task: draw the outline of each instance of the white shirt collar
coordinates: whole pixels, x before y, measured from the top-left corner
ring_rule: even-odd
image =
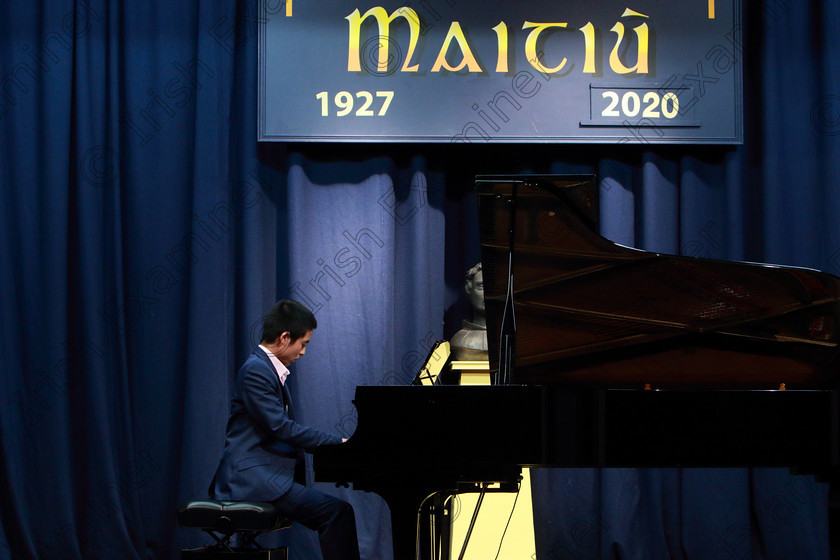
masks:
[[[264,351],[265,351],[268,356],[278,375],[280,381],[283,386],[286,379],[290,373],[287,367],[269,350],[263,345],[258,346]]]

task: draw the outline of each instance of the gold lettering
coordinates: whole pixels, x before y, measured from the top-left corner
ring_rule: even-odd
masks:
[[[648,51],[649,47],[648,38],[648,28],[645,22],[633,29],[636,35],[638,44],[637,49],[637,60],[636,65],[632,67],[628,67],[623,64],[618,53],[624,37],[624,26],[621,22],[617,22],[611,30],[617,34],[616,43],[610,55],[610,66],[612,70],[618,74],[625,74],[634,72],[645,75],[648,71]],[[621,17],[636,17],[649,18],[645,15],[627,8]]]
[[[557,72],[565,66],[567,59],[564,57],[559,65],[553,68],[548,68],[543,65],[537,53],[537,43],[540,33],[546,29],[553,27],[565,28],[568,23],[534,23],[525,21],[523,25],[523,29],[533,29],[527,37],[525,46],[526,52],[526,56],[531,65],[540,72],[548,74]]]
[[[439,72],[442,67],[450,71],[459,71],[466,65],[470,72],[482,72],[482,69],[476,60],[472,52],[460,26],[459,22],[453,21],[451,25],[431,71],[434,72]],[[462,53],[463,57],[459,65],[456,67],[451,66],[446,59],[446,56],[453,39],[456,41]]]
[[[388,71],[390,34],[390,24],[398,17],[402,17],[408,22],[410,30],[410,42],[404,64],[401,71],[406,72],[417,72],[419,65],[410,66],[410,62],[413,56],[416,47],[420,32],[419,18],[414,10],[408,7],[401,7],[389,16],[385,9],[377,6],[370,9],[361,17],[358,8],[344,19],[349,21],[348,72],[361,72],[360,47],[361,23],[369,17],[374,17],[378,23],[379,40],[378,49],[377,72],[384,72]]]
[[[583,73],[596,73],[596,69],[594,60],[595,56],[595,29],[592,23],[588,22],[587,24],[579,29],[584,34],[585,44],[585,60],[583,69]]]
[[[361,56],[369,56],[376,50],[376,72],[386,72],[394,69],[394,52],[397,43],[391,35],[391,28],[398,18],[403,18],[408,25],[410,34],[408,49],[401,68],[401,72],[419,72],[419,64],[413,62],[423,23],[416,11],[406,5],[390,13],[382,6],[374,6],[362,15],[358,8],[345,17],[349,26],[347,71],[360,73],[363,69]],[[609,68],[616,74],[647,74],[649,70],[649,28],[646,20],[649,16],[626,7],[620,18],[644,18],[632,31],[635,35],[636,60],[632,67],[624,63],[632,59],[633,41],[625,26],[625,22],[619,21],[609,30],[615,34],[615,42],[609,56]],[[432,66],[431,72],[449,71],[457,72],[466,68],[469,73],[482,73],[484,70],[473,52],[472,47],[459,22],[452,21]],[[555,67],[547,67],[545,54],[538,50],[552,31],[566,28],[568,24],[564,22],[541,23],[525,21],[522,26],[522,30],[529,30],[524,46],[526,58],[531,66],[544,76],[558,73],[567,66],[568,59],[564,56]],[[584,57],[582,73],[597,74],[602,64],[597,58],[601,45],[598,32],[592,22],[588,22],[578,29],[584,37]],[[510,40],[507,22],[501,21],[491,29],[496,33],[497,47],[496,73],[510,73]],[[361,35],[363,23],[370,18],[376,21],[378,33],[362,47]],[[461,53],[460,61],[452,64],[449,59],[457,56],[457,50]],[[724,67],[727,62],[718,56],[716,63]],[[366,47],[375,42],[371,50]],[[360,52],[363,47],[366,52]]]
[[[508,72],[508,60],[509,56],[508,51],[508,30],[505,22],[503,21],[491,29],[497,34],[498,50],[496,72],[503,73]]]

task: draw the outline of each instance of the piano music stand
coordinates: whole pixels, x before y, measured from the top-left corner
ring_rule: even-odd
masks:
[[[431,349],[425,361],[423,366],[417,373],[410,385],[437,385],[441,384],[442,374],[448,369],[451,354],[449,342],[441,340],[436,342]]]

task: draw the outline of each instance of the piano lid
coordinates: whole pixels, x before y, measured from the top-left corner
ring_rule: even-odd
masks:
[[[823,387],[837,377],[840,304],[840,278],[810,269],[656,254],[615,244],[597,233],[597,181],[593,175],[523,175],[519,176],[480,176],[476,178],[491,373],[499,370],[500,330],[508,283],[511,211],[515,203],[513,270],[513,294],[516,329],[513,383],[580,384],[616,387],[630,387],[777,388]]]

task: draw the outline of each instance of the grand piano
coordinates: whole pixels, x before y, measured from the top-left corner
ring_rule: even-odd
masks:
[[[496,382],[489,386],[359,386],[355,394],[358,428],[346,444],[316,449],[313,463],[316,479],[379,493],[391,507],[395,560],[417,558],[420,547],[418,513],[430,501],[461,492],[482,490],[494,482],[502,490],[515,488],[523,467],[667,467],[775,466],[830,477],[840,464],[837,379],[840,362],[840,278],[810,269],[661,255],[619,245],[597,234],[597,181],[590,175],[480,176],[476,178],[491,374]]]

